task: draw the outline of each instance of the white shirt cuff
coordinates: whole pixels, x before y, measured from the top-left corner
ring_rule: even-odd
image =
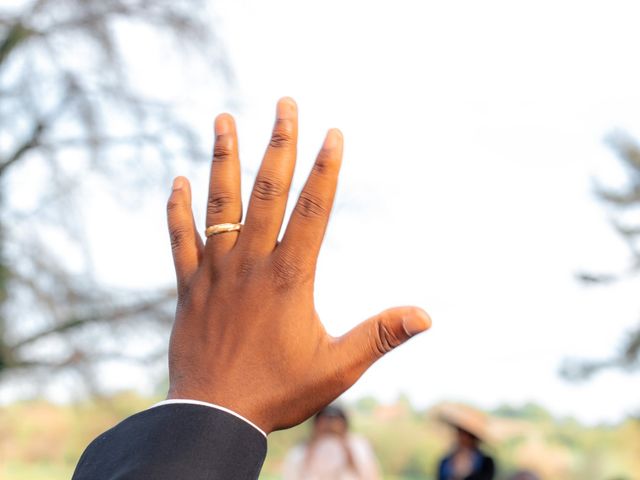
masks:
[[[223,411],[236,417],[242,420],[250,425],[262,434],[266,439],[267,434],[255,424],[241,415],[233,411],[221,406],[202,401],[197,400],[185,399],[169,399],[157,403],[149,408],[154,408],[165,405],[172,404],[189,404],[205,406]]]

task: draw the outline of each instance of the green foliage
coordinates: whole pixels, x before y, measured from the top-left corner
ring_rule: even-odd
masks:
[[[358,411],[365,413],[372,413],[375,409],[375,408],[379,406],[379,403],[375,397],[371,396],[365,396],[357,401],[354,406]]]
[[[615,426],[585,427],[574,420],[557,420],[539,406],[528,405],[516,408],[505,406],[495,410],[506,415],[493,414],[494,419],[511,427],[515,433],[497,440],[486,448],[497,460],[501,480],[517,469],[526,468],[537,470],[545,479],[564,480],[637,480],[640,469],[640,420],[629,419]],[[89,441],[127,416],[148,407],[159,399],[142,398],[135,394],[123,393],[106,400],[94,400],[67,406],[57,406],[40,400],[0,407],[0,479],[61,480],[70,477],[79,456]],[[448,448],[450,440],[447,428],[435,420],[430,411],[418,412],[406,409],[406,402],[402,400],[393,406],[381,405],[371,399],[355,403],[351,413],[353,430],[370,441],[382,467],[385,480],[433,480],[438,461]],[[311,427],[309,422],[292,429],[269,435],[269,452],[260,478],[264,480],[279,480],[283,460],[289,449],[307,438]]]
[[[532,403],[528,403],[518,407],[506,405],[501,406],[491,412],[493,414],[500,417],[528,420],[542,422],[551,421],[552,417],[549,412],[539,405]]]

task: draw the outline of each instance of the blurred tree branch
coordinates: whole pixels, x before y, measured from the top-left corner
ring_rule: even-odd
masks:
[[[640,145],[628,133],[616,132],[607,137],[607,142],[615,152],[625,168],[627,175],[627,186],[617,189],[609,188],[597,183],[595,191],[597,196],[613,213],[612,226],[625,242],[631,255],[631,260],[627,270],[616,274],[581,272],[576,277],[583,283],[593,285],[609,285],[640,274],[640,251],[638,243],[640,236],[640,218],[638,214],[640,206]],[[600,360],[584,359],[567,359],[561,367],[561,373],[566,379],[579,380],[585,379],[604,369],[619,368],[628,371],[636,371],[640,369],[640,323],[625,335],[618,352],[609,358]]]
[[[168,178],[176,158],[196,160],[206,158],[191,127],[176,114],[174,106],[135,89],[128,75],[128,62],[140,59],[131,58],[127,28],[144,29],[173,44],[182,55],[191,53],[230,85],[232,81],[228,62],[206,15],[206,0],[27,0],[0,8],[0,234],[0,381],[16,370],[87,368],[109,359],[128,358],[136,362],[160,356],[151,351],[138,358],[126,351],[120,343],[104,339],[142,334],[165,339],[171,324],[174,295],[173,289],[140,292],[120,291],[102,285],[92,270],[92,260],[86,242],[82,215],[78,208],[83,182],[92,174],[122,189],[129,182],[138,192],[155,180]],[[72,262],[46,238],[61,235],[82,261]],[[36,171],[47,179],[43,189],[34,188],[30,177]],[[28,191],[29,202],[14,201],[16,191]]]

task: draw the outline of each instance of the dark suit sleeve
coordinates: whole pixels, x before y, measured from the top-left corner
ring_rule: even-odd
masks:
[[[81,457],[71,480],[177,480],[181,479],[198,480],[249,480],[257,479],[266,454],[266,437],[246,422],[229,413],[207,406],[188,404],[169,404],[155,407],[132,416],[96,438],[87,448]]]

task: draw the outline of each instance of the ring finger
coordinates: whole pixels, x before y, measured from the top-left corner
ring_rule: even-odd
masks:
[[[234,119],[230,114],[220,114],[215,121],[215,140],[213,156],[211,166],[206,218],[206,227],[225,223],[239,223],[242,218],[242,210],[240,172],[237,135]],[[234,246],[238,236],[238,232],[226,232],[207,237],[206,248],[215,257],[226,253]]]

